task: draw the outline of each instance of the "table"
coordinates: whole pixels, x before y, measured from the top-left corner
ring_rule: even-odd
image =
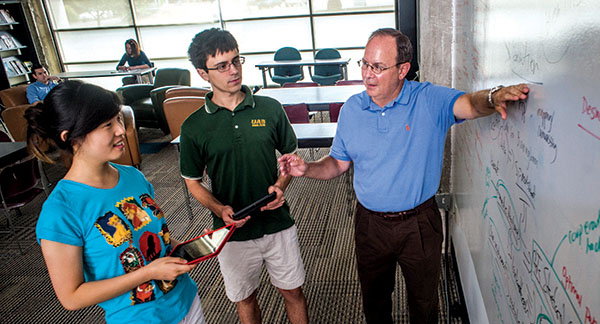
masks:
[[[28,156],[28,152],[27,147],[25,142],[0,142],[0,168],[11,164],[19,160]]]
[[[118,76],[122,77],[127,76],[135,76],[138,83],[143,83],[142,76],[148,74],[150,82],[152,84],[153,80],[152,72],[156,70],[156,67],[149,67],[151,68],[132,70],[128,71],[106,70],[82,71],[77,71],[63,72],[55,75],[61,79],[84,78],[107,77],[114,77]]]
[[[330,147],[336,132],[337,127],[337,123],[309,123],[305,124],[291,124],[298,139],[298,148],[307,148]],[[170,142],[172,144],[179,145],[180,141],[180,136],[178,136]]]
[[[257,92],[257,94],[271,97],[277,100],[283,105],[306,103],[309,111],[327,111],[329,103],[345,103],[349,97],[365,90],[364,85],[347,85],[345,86],[329,86],[309,87],[287,88],[272,88],[262,89]]]
[[[263,61],[255,65],[255,66],[261,70],[262,74],[263,81],[263,85],[266,89],[267,85],[266,73],[269,69],[277,67],[294,66],[309,66],[309,74],[313,75],[312,74],[311,69],[312,66],[323,65],[338,65],[341,67],[344,80],[348,80],[347,65],[351,58],[324,59],[316,59],[311,59],[294,60],[276,61]]]
[[[298,139],[298,148],[314,148],[323,147],[330,148],[337,129],[337,123],[308,123],[306,124],[291,124]]]

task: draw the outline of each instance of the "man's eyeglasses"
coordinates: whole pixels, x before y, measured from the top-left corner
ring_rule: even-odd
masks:
[[[380,74],[385,71],[392,68],[402,64],[404,63],[398,63],[394,65],[386,67],[384,67],[377,65],[373,65],[367,62],[363,59],[357,61],[358,64],[363,70],[368,68],[375,74]]]
[[[229,71],[231,66],[234,65],[238,68],[245,62],[245,57],[241,56],[239,56],[235,58],[230,62],[223,62],[216,65],[216,67],[212,68],[206,68],[206,70],[215,70],[219,72],[225,72]]]

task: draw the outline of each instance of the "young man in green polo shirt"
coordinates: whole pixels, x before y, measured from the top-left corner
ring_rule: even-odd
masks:
[[[297,140],[285,113],[279,102],[271,98],[253,95],[249,88],[242,85],[242,66],[244,58],[240,57],[237,42],[229,32],[213,28],[203,31],[195,36],[188,51],[192,63],[201,77],[210,83],[213,91],[206,95],[206,104],[188,117],[181,127],[180,151],[180,169],[189,190],[198,201],[212,211],[214,229],[235,222],[237,229],[218,257],[228,298],[235,302],[241,323],[261,323],[261,315],[257,300],[257,291],[262,264],[265,263],[273,285],[277,287],[284,299],[288,318],[291,323],[308,323],[306,301],[301,287],[306,277],[298,246],[297,231],[284,198],[284,192],[291,178],[278,175],[276,150],[283,154],[293,152],[297,149]],[[276,192],[276,199],[267,205],[259,212],[237,221],[231,218],[235,211],[272,192]],[[202,176],[205,169],[211,180],[211,192],[202,183]]]

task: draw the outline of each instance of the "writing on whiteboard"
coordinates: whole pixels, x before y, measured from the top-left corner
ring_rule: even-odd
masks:
[[[593,106],[590,104],[585,96],[583,96],[583,107],[582,114],[587,115],[592,121],[597,120],[600,124],[600,111],[597,107]],[[600,136],[598,132],[593,131],[586,127],[580,124],[578,124],[579,127],[589,134],[596,138],[600,140]]]

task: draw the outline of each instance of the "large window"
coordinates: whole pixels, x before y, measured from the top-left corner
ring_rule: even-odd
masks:
[[[231,32],[237,38],[241,53],[248,59],[243,69],[244,83],[250,85],[262,85],[262,73],[253,65],[265,60],[271,60],[275,51],[283,46],[291,46],[300,50],[304,58],[311,58],[318,49],[329,47],[337,48],[343,57],[352,58],[349,67],[349,79],[360,79],[360,71],[354,62],[361,58],[363,48],[370,33],[377,28],[395,26],[394,0],[139,0],[114,0],[108,1],[86,0],[46,0],[45,5],[62,65],[66,71],[114,69],[124,52],[124,41],[129,38],[137,39],[142,49],[157,67],[182,67],[191,70],[193,86],[209,85],[199,77],[187,59],[187,48],[195,34],[209,27],[221,27]],[[116,78],[100,78],[90,81],[114,90],[122,82]],[[304,79],[310,81],[307,68]]]

